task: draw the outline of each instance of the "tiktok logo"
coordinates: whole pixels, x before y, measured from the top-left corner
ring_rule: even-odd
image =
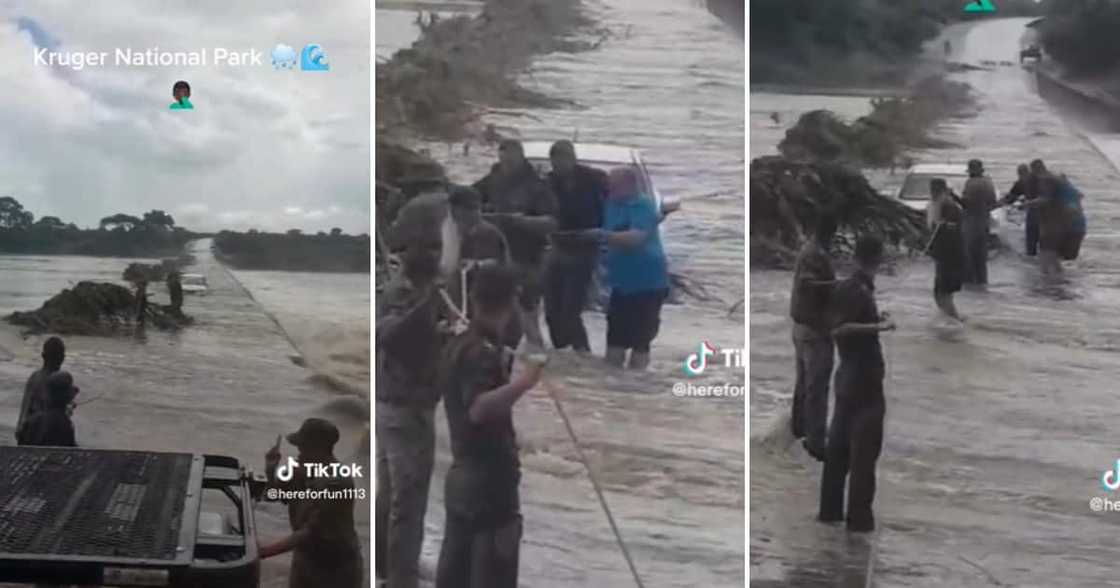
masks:
[[[1114,470],[1106,470],[1101,477],[1102,485],[1106,491],[1115,491],[1120,488],[1120,458],[1116,462]]]
[[[276,475],[279,480],[286,482],[291,481],[294,475],[294,471],[299,462],[290,457],[287,457],[287,465],[279,466],[277,469]]]
[[[685,373],[692,376],[697,376],[703,373],[707,367],[708,357],[713,356],[716,351],[707,341],[701,342],[698,354],[692,354],[685,360]]]

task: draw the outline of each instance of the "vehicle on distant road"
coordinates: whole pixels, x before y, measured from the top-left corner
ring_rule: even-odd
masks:
[[[1036,44],[1031,44],[1020,50],[1020,63],[1023,64],[1026,58],[1033,58],[1036,62],[1042,59],[1042,55],[1041,48]]]

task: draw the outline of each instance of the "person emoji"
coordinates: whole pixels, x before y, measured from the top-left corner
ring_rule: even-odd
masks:
[[[185,81],[177,81],[173,87],[173,96],[175,100],[170,106],[170,109],[176,110],[189,109],[194,109],[189,99],[191,92],[189,84]]]

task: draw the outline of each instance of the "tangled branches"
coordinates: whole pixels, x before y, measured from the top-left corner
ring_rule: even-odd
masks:
[[[892,166],[905,148],[932,148],[948,146],[928,136],[929,129],[941,119],[971,104],[972,100],[967,84],[945,81],[942,77],[935,76],[921,80],[914,87],[909,98],[875,98],[871,100],[872,112],[850,124],[843,122],[830,111],[818,110],[805,113],[795,126],[789,129],[778,150],[789,159],[799,161],[846,161],[861,165]]]
[[[801,244],[821,213],[830,212],[836,216],[840,227],[836,245],[839,255],[849,254],[854,246],[853,235],[875,234],[895,250],[919,250],[924,247],[928,235],[923,215],[890,198],[880,195],[860,173],[837,163],[798,163],[779,157],[764,157],[752,160],[750,172],[750,236],[752,264],[775,267],[790,267]]]

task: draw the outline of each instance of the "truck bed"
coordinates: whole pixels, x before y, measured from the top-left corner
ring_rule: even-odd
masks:
[[[192,546],[182,544],[193,537],[181,537],[181,524],[191,471],[192,456],[188,454],[168,454],[122,451],[94,451],[77,449],[19,448],[0,453],[0,535],[0,552],[20,555],[109,557],[142,560],[172,560]]]
[[[255,588],[259,581],[259,564],[252,513],[252,486],[264,487],[233,458],[224,456],[74,448],[0,446],[0,582],[60,585],[157,586],[192,588]],[[207,512],[207,520],[228,520],[228,528],[200,527],[204,495],[218,501],[227,518],[219,512]]]

